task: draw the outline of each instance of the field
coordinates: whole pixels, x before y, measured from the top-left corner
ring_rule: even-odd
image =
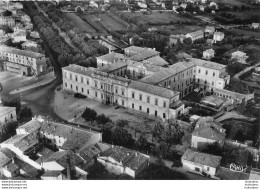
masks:
[[[250,5],[244,2],[242,1],[244,0],[212,0],[212,1],[217,3],[221,2],[227,5],[234,6],[242,6],[243,5],[250,6]]]
[[[185,25],[181,27],[179,27],[171,25],[170,26],[164,25],[165,26],[156,27],[159,29],[164,31],[168,31],[171,35],[181,34],[185,34],[195,31],[200,30],[204,30],[205,28],[200,26],[192,25],[194,26]]]
[[[260,38],[260,33],[256,31],[250,31],[241,29],[233,28],[234,29],[229,29],[229,31],[234,32],[238,34],[242,34],[246,36],[252,36],[259,40]]]
[[[183,17],[174,13],[170,12],[161,12],[163,13],[157,12],[153,12],[152,14],[148,15],[144,15],[144,14],[140,12],[136,12],[134,13],[125,13],[123,14],[127,14],[128,17],[136,19],[138,22],[139,23],[147,23],[152,25],[155,24],[166,24],[175,23],[179,21],[191,21],[190,19],[186,18]]]
[[[118,21],[116,20],[106,13],[102,14],[99,14],[91,15],[92,20],[94,21],[99,20],[104,26],[110,30],[114,31],[125,30],[126,28],[125,26]]]
[[[238,17],[242,19],[242,18],[247,19],[245,18],[250,18],[252,16],[258,16],[260,19],[260,9],[252,11],[250,11],[234,12],[236,11],[228,12],[226,13],[229,13]]]
[[[77,26],[81,32],[84,32],[91,33],[91,34],[96,32],[96,30],[90,25],[84,21],[74,13],[63,13],[64,17],[73,22],[77,24]]]

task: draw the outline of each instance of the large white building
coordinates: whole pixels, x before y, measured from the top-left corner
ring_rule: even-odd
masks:
[[[7,25],[11,27],[15,25],[15,21],[14,18],[10,17],[8,17],[0,16],[0,25]]]
[[[47,65],[46,64],[46,59],[44,54],[29,51],[17,49],[16,48],[0,45],[0,59],[5,60],[5,67],[7,71],[9,71],[23,75],[40,75],[45,73]]]

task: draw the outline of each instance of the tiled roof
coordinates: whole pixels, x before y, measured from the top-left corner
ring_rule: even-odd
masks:
[[[149,160],[149,157],[144,155],[139,152],[135,151],[119,146],[115,146],[111,148],[100,154],[99,158],[100,157],[108,157],[112,158],[116,161],[127,167],[129,167],[134,170],[138,170],[143,164]]]
[[[236,51],[232,53],[232,56],[245,56],[247,54],[241,51]]]
[[[64,168],[68,167],[67,166],[67,156],[71,157],[70,158],[70,162],[71,166],[76,166],[80,168],[83,168],[84,164],[84,162],[78,155],[73,152],[69,150],[65,150],[67,151],[60,151],[56,152],[49,157],[43,162],[55,162],[62,166]]]
[[[164,66],[169,64],[169,63],[159,56],[155,56],[157,57],[153,57],[146,60],[148,61],[152,64],[158,66]]]
[[[83,148],[79,151],[79,154],[85,161],[93,159],[96,155],[100,154],[100,153],[105,151],[111,147],[111,145],[103,143],[99,143]]]
[[[0,106],[0,118],[7,115],[8,114],[16,110],[16,108],[14,107]]]
[[[215,31],[215,27],[213,26],[206,26],[205,31],[209,30],[213,32]]]
[[[210,54],[215,52],[212,48],[210,49],[208,49],[203,52],[211,53]]]
[[[61,148],[65,150],[71,150],[76,148],[81,149],[91,138],[94,134],[100,134],[94,131],[91,131],[84,129],[74,127],[64,124],[53,122],[48,121],[44,121],[41,127],[40,131],[45,132],[43,133],[51,134],[53,135],[62,137],[66,139],[66,140],[62,147]]]
[[[159,96],[167,98],[171,98],[175,96],[178,93],[175,91],[173,91],[162,87],[156,86],[149,84],[144,83],[135,81],[132,81],[129,86],[129,88],[131,88],[141,91],[145,92]]]
[[[59,177],[57,176],[61,175],[61,171],[47,171],[40,177]]]
[[[192,134],[192,135],[208,139],[219,141],[224,141],[226,134],[222,132],[221,132],[215,128],[210,126],[211,127],[200,127],[194,130]]]
[[[10,160],[11,159],[7,157],[4,153],[0,152],[0,167],[1,167],[7,164]]]
[[[108,73],[112,72],[119,69],[127,66],[127,63],[124,61],[117,61],[117,62],[110,65],[105,66],[99,69],[101,71]],[[127,61],[129,61],[128,59]]]
[[[189,68],[194,66],[193,62],[179,62],[175,64],[158,72],[151,75],[147,76],[140,80],[142,82],[152,84],[157,84],[185,70]]]
[[[34,58],[45,57],[45,55],[43,54],[30,51],[22,50],[10,47],[4,46],[5,45],[0,45],[0,50],[1,52],[5,52],[14,54],[23,56],[28,57]]]
[[[161,53],[157,51],[149,48],[144,48],[135,46],[131,46],[126,48],[125,47],[125,51],[130,51],[130,57],[128,57],[132,60],[137,61],[145,60],[146,59],[154,56],[159,54]]]
[[[193,37],[196,37],[202,35],[203,37],[204,33],[202,30],[199,30],[191,33],[187,33]]]
[[[37,130],[41,127],[42,123],[37,120],[32,120],[18,127],[18,129],[24,129],[26,132],[31,133]]]
[[[18,169],[19,169],[18,165],[14,164],[15,163],[11,163],[9,164],[8,164],[6,168],[9,172],[13,173],[14,172]]]
[[[88,68],[81,66],[73,64],[69,64],[71,65],[61,68],[64,70],[69,71],[80,74],[85,75],[91,76],[91,74],[95,69],[96,71],[96,68],[88,67]]]
[[[202,153],[196,151],[190,150],[192,149],[187,149],[183,155],[182,158],[184,160],[192,162],[197,164],[204,165],[215,168],[219,165],[222,158],[223,157],[217,156],[215,156],[210,154]]]
[[[139,62],[135,62],[131,61],[133,62],[128,62],[127,65],[129,67],[133,67],[142,69],[141,68],[148,70],[146,71],[156,72],[161,71],[159,70],[166,69],[160,66],[155,65],[147,63]]]
[[[104,56],[97,57],[97,59],[103,60],[106,61],[114,63],[112,62],[117,61],[120,59],[123,59],[124,57],[124,55],[122,54],[117,53],[113,52],[111,52],[111,53],[103,55]]]
[[[192,58],[188,60],[193,63],[197,66],[199,66],[212,69],[219,70],[223,70],[221,69],[226,68],[226,65],[224,65],[217,63],[213,62],[200,59]]]
[[[16,154],[14,152],[7,148],[0,148],[0,152],[4,154],[6,156],[11,159],[12,158],[16,156]]]
[[[39,153],[38,151],[38,155],[42,156],[40,158],[36,160],[36,162],[41,163],[41,162],[46,160],[48,158],[53,154],[55,153],[55,152],[45,147],[43,147],[43,148]]]
[[[15,158],[14,161],[15,164],[26,173],[26,175],[34,178],[39,175],[39,170],[35,168],[29,164],[17,158]]]

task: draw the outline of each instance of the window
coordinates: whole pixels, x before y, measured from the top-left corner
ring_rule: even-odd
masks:
[[[150,98],[151,97],[147,96],[147,103],[150,103]]]
[[[72,80],[72,74],[70,74],[70,80]]]
[[[139,110],[142,111],[142,106],[139,106]]]
[[[207,84],[207,80],[205,80],[205,84]]]
[[[83,77],[81,77],[81,83],[83,83]]]
[[[87,94],[89,94],[89,90],[87,90]]]
[[[215,72],[213,72],[213,78],[215,76]]]
[[[210,169],[211,168],[207,167],[207,171],[210,171]]]
[[[149,115],[149,108],[147,108],[147,112]]]
[[[200,83],[200,79],[198,79],[198,83]]]
[[[95,86],[97,89],[97,81],[95,81]]]
[[[135,94],[136,93],[132,92],[132,98],[135,98]]]
[[[200,172],[200,168],[196,167],[195,166],[195,171]]]
[[[142,101],[142,94],[139,95],[139,100]]]
[[[67,83],[65,83],[65,87],[67,88]]]
[[[166,108],[166,102],[164,100],[163,105],[163,107]]]
[[[78,79],[77,75],[75,75],[75,76],[75,80],[77,83]]]
[[[198,72],[199,73],[202,71],[199,69]]]
[[[157,111],[155,109],[155,116],[157,116]]]
[[[73,89],[72,83],[71,85],[71,89]]]
[[[101,84],[101,89],[103,89],[103,84]]]
[[[103,99],[103,94],[101,94],[101,99]],[[116,101],[117,101],[117,100],[116,99]]]
[[[124,107],[124,100],[122,100],[122,104]]]
[[[208,75],[208,70],[206,70],[205,74]]]
[[[132,103],[132,107],[134,110],[134,103]]]
[[[124,96],[124,89],[122,89],[122,96]]]
[[[98,95],[97,91],[96,93],[95,91],[95,97],[99,96]]]
[[[82,91],[83,94],[84,92],[84,88],[83,87],[81,91]]]
[[[164,112],[163,114],[163,118],[166,118],[166,114]]]
[[[214,86],[214,81],[212,81],[212,86]]]
[[[155,105],[158,105],[158,99],[156,97],[155,101]]]
[[[118,92],[118,88],[116,86],[115,91],[116,95]]]
[[[117,98],[115,101],[116,105],[118,102]]]
[[[76,91],[78,91],[78,86],[76,86]]]
[[[89,85],[89,80],[87,78],[87,85]]]

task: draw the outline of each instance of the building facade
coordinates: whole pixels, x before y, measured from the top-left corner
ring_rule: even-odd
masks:
[[[5,66],[6,70],[12,72],[17,73],[28,76],[29,75],[40,75],[45,73],[47,67],[46,63],[46,59],[44,54],[28,51],[5,46],[0,46],[0,59],[5,60]]]
[[[15,25],[15,21],[14,18],[10,17],[8,17],[0,16],[0,25],[6,25],[12,27]]]
[[[13,121],[17,121],[16,110],[16,108],[15,107],[11,107],[1,106],[0,104],[0,125],[5,123]]]

